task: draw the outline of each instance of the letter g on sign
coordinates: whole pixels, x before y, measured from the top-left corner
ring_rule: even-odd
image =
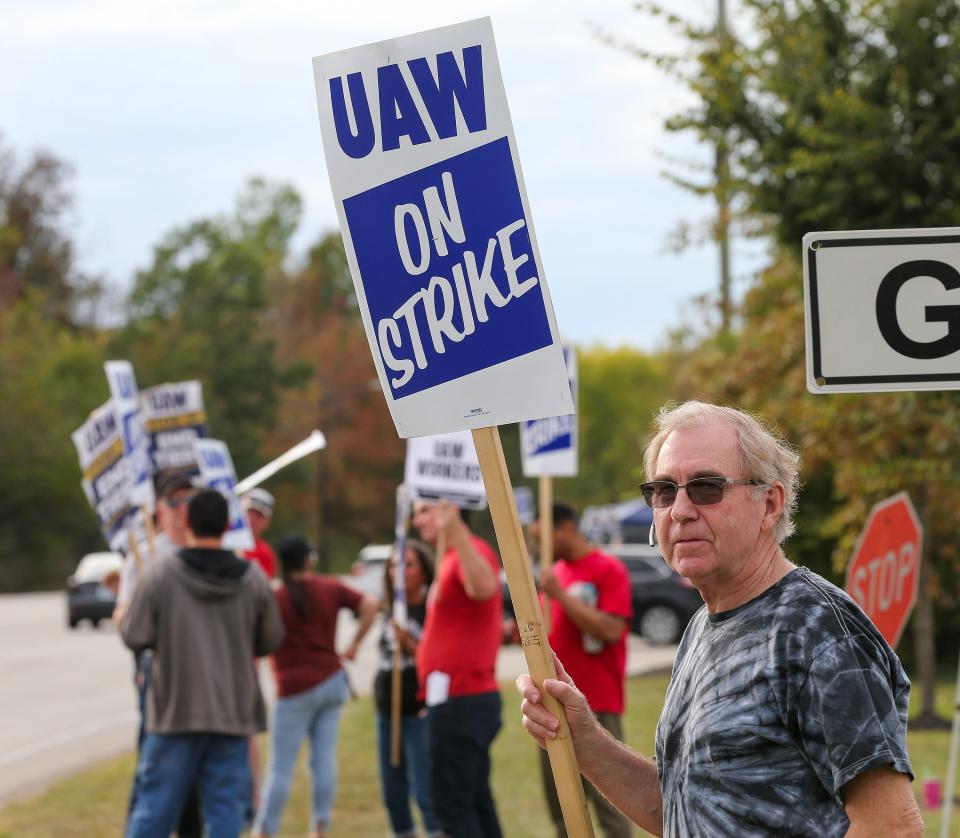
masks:
[[[932,341],[915,341],[905,334],[897,317],[897,298],[903,286],[912,279],[920,277],[931,277],[939,281],[947,291],[960,288],[960,272],[947,263],[934,260],[913,260],[901,264],[889,271],[880,284],[876,300],[876,318],[881,334],[890,347],[902,355],[912,358],[927,360],[944,357],[960,350],[960,305],[933,305],[925,307],[925,318],[927,322],[943,322],[947,324],[948,331],[946,336]]]

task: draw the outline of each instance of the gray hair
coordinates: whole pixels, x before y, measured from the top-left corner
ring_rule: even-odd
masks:
[[[697,401],[689,401],[678,405],[671,402],[661,408],[656,417],[657,433],[646,447],[644,463],[648,480],[652,478],[660,451],[670,433],[679,430],[697,428],[714,421],[720,421],[733,429],[737,436],[742,469],[748,477],[769,485],[780,484],[784,491],[784,505],[782,513],[774,528],[774,536],[781,545],[796,530],[793,515],[796,509],[799,486],[800,455],[781,435],[750,414],[736,408]]]

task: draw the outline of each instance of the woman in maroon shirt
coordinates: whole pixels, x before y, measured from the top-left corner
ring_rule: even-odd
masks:
[[[329,826],[336,782],[336,741],[341,708],[348,695],[346,677],[335,648],[337,615],[341,608],[348,608],[360,617],[356,634],[342,657],[352,661],[378,610],[378,600],[346,586],[336,579],[317,575],[306,570],[311,547],[300,536],[288,536],[279,542],[277,552],[280,560],[283,584],[275,593],[286,631],[284,642],[272,657],[277,687],[277,699],[272,716],[268,776],[252,832],[253,836],[273,836],[278,832],[281,815],[289,793],[292,772],[302,741],[308,737],[310,742],[314,838],[323,838]]]

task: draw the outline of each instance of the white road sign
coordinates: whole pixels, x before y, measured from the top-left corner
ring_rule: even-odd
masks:
[[[813,393],[939,390],[960,389],[960,228],[810,232],[803,239],[806,328],[807,387]]]

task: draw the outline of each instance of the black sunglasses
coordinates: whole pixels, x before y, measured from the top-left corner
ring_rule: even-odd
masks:
[[[707,476],[692,479],[685,484],[678,484],[672,481],[657,480],[641,483],[639,487],[648,506],[655,508],[667,508],[672,506],[676,500],[679,489],[685,489],[689,499],[692,503],[699,506],[716,504],[721,502],[728,486],[742,485],[765,486],[764,482],[753,479],[735,479],[718,476]]]

